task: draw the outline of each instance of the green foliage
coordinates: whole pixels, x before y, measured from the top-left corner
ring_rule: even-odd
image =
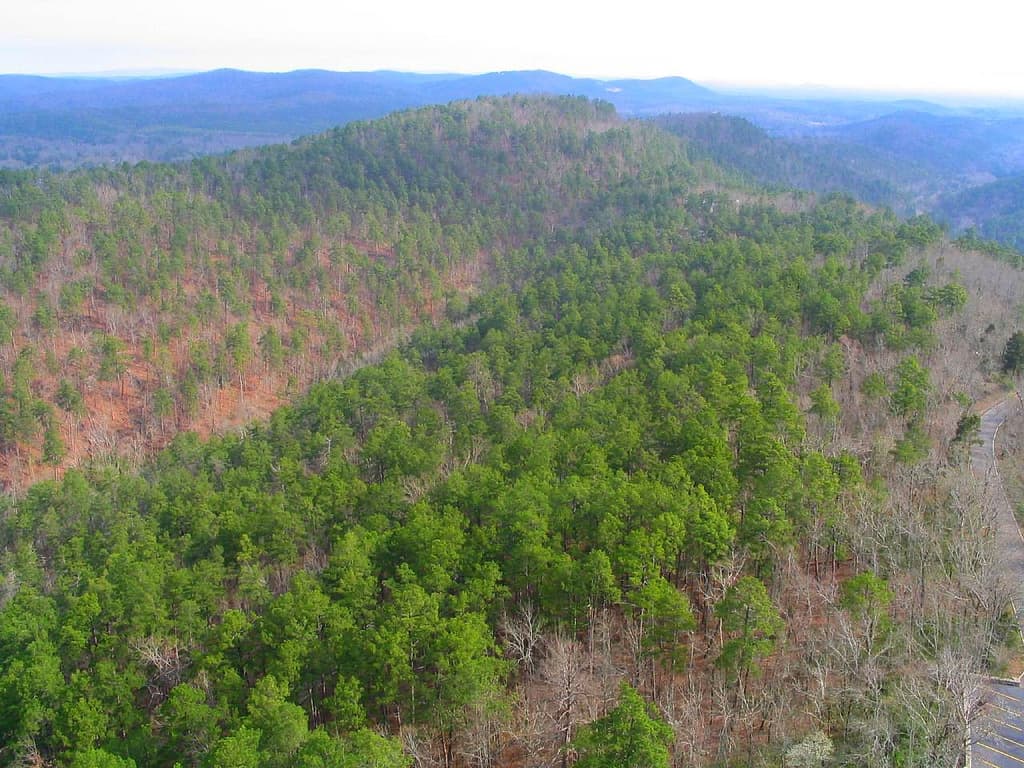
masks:
[[[968,228],[957,238],[953,242],[964,251],[973,251],[982,253],[1020,268],[1024,263],[1024,258],[1019,248],[1021,240],[1017,222],[1006,221],[1004,217],[995,217],[992,222],[992,230],[1003,230],[998,233],[1003,242],[998,241],[981,236],[976,228]]]
[[[103,381],[112,381],[120,378],[127,369],[127,361],[123,343],[117,338],[107,334],[102,334],[95,346],[99,357],[99,363],[98,378]]]
[[[631,686],[623,682],[620,689],[619,703],[610,713],[582,728],[573,745],[580,756],[576,764],[582,768],[667,768],[669,764],[669,753],[668,748],[672,741],[672,731],[667,725],[651,713],[649,706]]]
[[[908,220],[901,225],[900,234],[905,241],[914,246],[922,248],[939,242],[943,234],[941,226],[926,215],[918,215]]]
[[[896,442],[892,452],[894,459],[903,464],[915,464],[927,457],[931,444],[927,435],[919,423],[914,422],[908,425],[902,438]]]
[[[225,344],[230,354],[235,371],[240,374],[252,358],[252,348],[247,325],[243,323],[238,323],[229,330],[225,338]]]
[[[277,369],[282,365],[285,357],[284,345],[275,327],[270,325],[264,332],[259,340],[259,346],[262,357],[265,362],[270,369]]]
[[[84,399],[81,393],[73,383],[66,379],[62,379],[59,384],[55,399],[56,404],[65,411],[79,416],[84,415],[85,411]]]
[[[4,343],[13,342],[15,332],[18,326],[16,317],[13,311],[6,302],[0,300],[0,340]]]
[[[835,424],[840,414],[840,407],[834,398],[831,388],[828,384],[823,384],[812,391],[810,396],[812,403],[811,412],[817,415],[821,420],[827,424]]]
[[[234,734],[222,738],[213,748],[204,764],[204,768],[258,768],[261,764],[262,756],[259,749],[261,735],[260,731],[242,725]]]
[[[270,767],[292,765],[295,755],[308,737],[307,718],[302,708],[286,700],[286,690],[269,674],[257,683],[249,698],[246,725],[259,735],[258,745],[261,756],[259,764]]]
[[[684,658],[680,653],[680,635],[696,628],[697,624],[687,597],[660,575],[655,575],[633,591],[627,598],[634,607],[639,622],[646,627],[644,643],[648,651],[673,666],[680,664]]]
[[[896,367],[896,381],[890,397],[890,407],[894,414],[913,420],[920,418],[925,412],[931,389],[928,370],[919,363],[916,357],[907,357]]]
[[[1006,342],[1002,356],[1002,368],[1004,372],[1016,375],[1020,373],[1024,368],[1024,332],[1019,331],[1015,331]]]
[[[812,142],[773,137],[747,119],[717,114],[674,115],[658,118],[658,122],[668,130],[686,138],[694,155],[708,158],[747,182],[774,189],[801,189],[821,193],[843,191],[869,203],[897,208],[903,200],[903,186],[909,183],[909,169],[893,164],[890,156],[868,147],[842,141],[828,141],[816,136]]]
[[[860,643],[859,653],[863,659],[880,651],[894,624],[888,611],[894,595],[886,581],[872,572],[864,571],[846,580],[841,586],[839,605],[848,613],[854,624],[856,636]]]
[[[878,372],[874,372],[865,377],[862,383],[861,390],[868,397],[874,399],[879,399],[888,395],[888,388],[884,376]]]
[[[293,763],[298,768],[363,768],[369,766],[376,768],[408,768],[413,761],[403,753],[400,742],[396,739],[383,737],[368,729],[360,729],[341,739],[330,737],[322,728],[313,731]]]
[[[44,432],[42,448],[42,459],[45,464],[55,467],[59,465],[67,452],[61,435],[59,426],[55,420],[51,417],[48,422]]]
[[[720,621],[725,640],[717,665],[742,682],[774,651],[784,624],[764,585],[793,551],[843,550],[837,523],[850,498],[874,504],[857,458],[813,451],[797,403],[800,380],[819,374],[812,411],[827,422],[839,422],[832,384],[845,374],[844,335],[870,335],[876,318],[907,338],[948,302],[915,277],[866,315],[863,300],[874,273],[865,251],[896,258],[918,232],[837,196],[795,214],[695,188],[696,173],[681,145],[647,125],[622,125],[599,104],[506,99],[435,109],[341,129],[285,147],[198,162],[186,168],[142,167],[94,173],[117,192],[112,203],[67,201],[71,221],[92,210],[91,248],[78,261],[103,277],[86,300],[144,307],[160,320],[148,362],[115,333],[94,335],[95,366],[73,359],[56,399],[71,414],[82,410],[81,382],[116,379],[166,358],[153,381],[149,429],[193,416],[236,374],[241,386],[257,354],[274,379],[321,382],[264,421],[205,440],[183,433],[137,472],[99,465],[33,487],[0,513],[3,577],[0,590],[0,742],[35,745],[43,761],[59,765],[99,750],[153,766],[405,766],[401,745],[374,732],[398,722],[447,747],[508,706],[517,671],[502,653],[500,617],[530,613],[550,631],[590,638],[618,611],[638,633],[636,651],[654,681],[692,656],[691,633]],[[341,377],[346,362],[327,354],[348,344],[330,318],[350,311],[348,330],[379,342],[444,292],[434,281],[444,270],[471,266],[481,252],[494,258],[492,281],[448,308],[459,324],[425,325],[383,358]],[[619,707],[580,734],[582,765],[665,765],[668,735],[634,690],[624,687]],[[52,410],[38,398],[38,350],[23,348],[14,357],[0,400],[3,449],[31,440],[55,466],[60,460]],[[928,371],[908,357],[894,377],[890,407],[918,430],[930,395]],[[748,566],[712,609],[705,590],[733,557]],[[864,385],[879,400],[890,392],[878,375]],[[86,311],[70,292],[61,312]]]
[[[750,672],[758,672],[760,660],[774,650],[778,633],[782,630],[784,623],[767,593],[763,582],[753,577],[745,576],[729,587],[722,599],[715,607],[715,614],[721,622],[723,630],[730,635],[716,661],[716,665],[735,677]]]
[[[869,571],[865,571],[844,581],[841,588],[840,605],[857,617],[872,616],[885,611],[892,599],[892,593],[885,580]]]
[[[153,414],[158,420],[162,421],[170,417],[174,412],[174,402],[173,395],[165,388],[157,389],[153,396]]]
[[[75,753],[68,764],[68,768],[135,768],[136,762],[129,758],[119,757],[99,749],[91,749]]]
[[[966,289],[960,283],[949,283],[943,286],[929,290],[926,295],[927,300],[947,313],[955,312],[963,308],[967,301],[968,297]]]
[[[845,375],[847,368],[845,354],[842,347],[838,344],[832,344],[827,349],[822,359],[821,366],[821,370],[826,383],[830,385],[836,380]]]
[[[168,760],[185,758],[193,764],[197,763],[211,747],[219,733],[219,712],[208,704],[206,694],[194,686],[187,684],[180,684],[172,689],[160,709],[161,718],[165,729],[165,744]]]
[[[954,437],[952,442],[958,444],[968,447],[980,442],[979,438],[981,423],[981,415],[974,413],[965,413],[958,420]]]
[[[47,298],[41,297],[32,316],[32,323],[35,329],[44,334],[51,334],[57,329],[57,315],[52,305]]]

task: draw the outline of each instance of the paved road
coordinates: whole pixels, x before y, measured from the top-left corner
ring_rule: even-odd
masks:
[[[1007,398],[981,414],[980,442],[973,447],[971,457],[973,471],[985,480],[987,498],[995,507],[1003,564],[1014,583],[1013,607],[1024,638],[1024,540],[1018,527],[997,470],[995,455],[995,438],[1002,424],[1018,403],[1017,398]],[[973,726],[969,765],[991,768],[1024,768],[1024,688],[1011,683],[989,682],[983,690],[981,715]]]
[[[981,415],[980,441],[972,447],[972,467],[977,475],[985,479],[987,503],[993,504],[996,510],[996,519],[1002,552],[1002,562],[1014,585],[1013,604],[1024,637],[1024,542],[997,471],[995,455],[995,439],[999,429],[1009,414],[1019,406],[1016,397],[1010,397],[991,407]]]

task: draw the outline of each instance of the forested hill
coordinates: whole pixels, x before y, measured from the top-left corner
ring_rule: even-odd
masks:
[[[67,78],[0,75],[0,168],[67,168],[145,161],[170,162],[292,140],[356,120],[378,118],[394,111],[465,99],[516,94],[572,95],[608,101],[624,116],[688,115],[664,119],[661,126],[694,139],[718,162],[759,181],[819,191],[840,191],[874,205],[887,205],[903,215],[929,213],[943,219],[955,234],[972,224],[986,237],[1012,246],[1017,236],[1012,210],[1020,204],[1012,183],[999,183],[1024,171],[1024,121],[1019,103],[993,103],[987,107],[944,104],[806,92],[746,94],[714,91],[679,77],[604,80],[577,78],[546,71],[512,71],[470,75],[305,70],[281,73],[223,70],[160,78]],[[983,203],[989,198],[997,208],[990,212]],[[975,197],[960,193],[978,187]]]
[[[535,100],[512,98],[430,108],[348,126],[299,142],[176,166],[150,165],[58,175],[7,171],[0,176],[0,356],[0,445],[5,483],[39,471],[39,461],[56,467],[116,451],[138,456],[182,429],[208,430],[246,422],[317,379],[335,375],[361,354],[386,347],[407,328],[442,315],[449,299],[471,292],[504,253],[554,230],[594,227],[635,213],[636,200],[685,192],[696,175],[678,142],[650,126],[624,123],[609,106],[580,99]]]
[[[0,501],[0,764],[92,768],[356,768],[676,765],[957,765],[977,700],[976,674],[1000,669],[1012,627],[983,498],[965,463],[976,428],[967,411],[1001,368],[1019,308],[1020,275],[1008,266],[950,247],[927,219],[903,222],[839,196],[801,207],[714,183],[716,169],[692,164],[678,139],[587,101],[509,98],[451,105],[349,126],[293,145],[193,163],[56,176],[9,174],[2,179],[6,460],[60,465],[71,434],[96,458]],[[244,406],[282,388],[304,393],[268,417],[205,439],[189,431],[140,466],[95,456],[140,432],[158,439],[223,411],[228,391]],[[374,364],[335,378],[347,354],[417,320],[421,328]]]
[[[931,214],[955,235],[974,229],[976,235],[1019,251],[1024,245],[1019,214],[1024,207],[1021,178],[1024,138],[1021,119],[989,119],[982,116],[943,116],[905,111],[870,120],[804,131],[801,135],[773,136],[754,123],[740,117],[717,114],[678,114],[653,118],[661,128],[686,139],[694,157],[707,157],[745,181],[777,189],[791,187],[820,193],[843,192],[870,204],[888,206],[902,215]]]
[[[776,189],[799,189],[822,193],[846,193],[872,205],[889,207],[903,215],[912,214],[915,209],[916,196],[907,192],[909,188],[924,186],[931,177],[923,168],[873,147],[821,137],[785,138],[771,135],[753,123],[740,117],[718,114],[671,114],[652,119],[659,127],[686,140],[693,155],[708,158],[745,181]]]
[[[1014,249],[1018,255],[1024,253],[1024,175],[1016,174],[968,189],[942,200],[936,210],[936,215],[949,222],[956,231],[972,230],[974,234]]]

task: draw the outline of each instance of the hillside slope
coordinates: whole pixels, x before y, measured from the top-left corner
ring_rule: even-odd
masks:
[[[8,172],[0,177],[0,311],[2,320],[0,437],[6,482],[37,471],[39,458],[56,467],[112,451],[141,455],[179,429],[222,429],[248,420],[314,380],[332,375],[366,353],[387,346],[408,327],[442,316],[450,298],[470,292],[511,250],[555,229],[577,228],[624,215],[617,201],[644,177],[662,180],[641,190],[643,195],[680,194],[695,174],[678,142],[650,127],[623,123],[610,107],[576,99],[542,100],[514,99],[480,101],[398,114],[374,123],[357,123],[298,142],[180,166],[150,165],[56,176]]]
[[[998,104],[987,108],[941,105],[918,100],[891,101],[797,90],[777,93],[719,93],[682,78],[606,80],[574,78],[547,71],[515,71],[470,75],[306,70],[282,73],[261,73],[226,69],[181,76],[149,79],[57,78],[0,75],[0,168],[62,168],[144,161],[175,161],[282,142],[357,120],[377,118],[394,111],[457,100],[514,94],[562,94],[609,101],[622,115],[644,117],[684,113],[692,117],[672,117],[662,124],[703,146],[708,157],[762,183],[852,194],[870,204],[888,205],[906,217],[925,212],[940,217],[957,234],[968,224],[1007,246],[1017,241],[1011,214],[998,211],[1007,189],[987,193],[984,185],[1024,172],[1024,135],[1020,104]],[[973,188],[1000,198],[992,215],[960,194]],[[731,116],[739,116],[768,135],[754,136]]]
[[[968,189],[940,200],[935,212],[936,216],[949,222],[954,231],[974,230],[981,237],[1009,246],[1019,252],[1024,252],[1024,175],[1017,174]]]
[[[901,111],[872,120],[853,123],[832,129],[828,133],[844,141],[881,150],[901,159],[929,167],[948,176],[1001,176],[1020,171],[1024,166],[1024,120],[938,115],[915,111]]]
[[[665,130],[686,139],[693,153],[709,158],[721,167],[735,172],[745,181],[777,189],[798,189],[824,193],[845,193],[873,205],[890,207],[903,214],[913,213],[914,207],[908,188],[925,184],[930,177],[924,170],[906,162],[895,162],[892,156],[875,149],[832,139],[807,136],[799,139],[772,136],[752,122],[739,117],[717,114],[695,113],[686,115],[669,115],[655,118],[654,122]]]
[[[903,216],[930,214],[957,236],[970,228],[983,238],[1020,251],[1023,243],[1019,221],[1024,201],[1019,175],[1024,165],[1024,123],[1017,120],[901,112],[864,122],[819,128],[799,136],[777,137],[741,117],[702,113],[662,116],[654,121],[664,129],[687,140],[694,155],[707,157],[747,182],[778,189],[789,187],[821,193],[839,192],[853,195],[868,204],[889,206]]]

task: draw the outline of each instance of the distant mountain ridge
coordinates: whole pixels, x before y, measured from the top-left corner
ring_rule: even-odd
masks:
[[[622,114],[633,115],[714,106],[716,94],[683,78],[608,81],[577,79],[547,71],[499,72],[480,75],[429,75],[394,72],[332,72],[323,70],[265,73],[223,69],[191,75],[141,79],[53,78],[18,75],[0,76],[0,167],[54,166],[59,167],[138,160],[171,161],[255,145],[285,141],[356,120],[372,119],[399,110],[459,100],[518,93],[586,96],[611,102]]]
[[[890,206],[903,215],[933,212],[957,232],[967,227],[1017,248],[1021,241],[1016,212],[1024,209],[1024,197],[1016,198],[1017,185],[998,182],[1024,174],[1024,109],[1019,105],[959,107],[906,98],[887,101],[874,95],[721,93],[678,76],[646,80],[577,78],[544,70],[494,72],[483,74],[418,74],[394,71],[338,72],[319,70],[267,73],[222,69],[202,73],[154,77],[78,77],[0,76],[0,168],[69,168],[145,161],[172,162],[256,146],[286,142],[354,121],[375,119],[400,110],[510,94],[574,96],[611,103],[622,116],[640,118],[678,115],[662,126],[687,139],[696,150],[753,182],[820,192],[845,191],[868,203]]]
[[[712,101],[722,97],[680,76],[647,80],[631,79],[603,80],[575,78],[543,70],[495,72],[478,75],[404,73],[395,71],[339,72],[324,70],[299,70],[283,73],[264,73],[222,68],[202,73],[173,77],[128,79],[88,78],[60,78],[18,75],[0,75],[0,105],[14,110],[154,105],[180,102],[183,96],[225,103],[303,96],[320,92],[343,102],[355,95],[375,96],[377,104],[394,107],[493,95],[545,93],[602,97],[616,105],[618,111],[628,111],[621,102],[633,100],[637,109],[651,108],[656,102],[687,103],[701,99]]]
[[[668,115],[655,118],[654,122],[665,130],[686,140],[692,153],[709,159],[717,165],[739,175],[743,180],[771,188],[794,188],[825,194],[836,192],[850,194],[869,204],[887,206],[904,215],[914,213],[903,190],[924,183],[928,177],[925,171],[910,163],[894,164],[888,154],[875,148],[840,141],[834,138],[804,137],[799,139],[772,136],[748,120],[735,116],[696,113]]]
[[[946,172],[959,173],[989,173],[999,177],[1024,170],[1024,118],[997,119],[959,115],[940,115],[915,109],[900,111],[877,118],[840,127],[828,132],[843,141],[866,145]]]
[[[68,167],[119,162],[174,161],[256,145],[285,141],[356,120],[373,119],[397,110],[487,96],[518,94],[572,95],[611,102],[620,114],[637,117],[676,112],[722,112],[741,115],[774,133],[802,135],[829,127],[882,117],[900,108],[896,103],[879,101],[798,100],[721,94],[679,76],[646,80],[577,78],[543,70],[495,72],[477,75],[404,73],[395,71],[339,72],[319,70],[267,73],[222,69],[197,74],[143,78],[66,78],[13,75],[0,76],[0,167]],[[948,108],[916,101],[913,107],[937,114],[949,113]]]
[[[970,188],[942,200],[933,212],[936,217],[948,222],[951,228],[957,232],[971,230],[982,238],[1009,246],[1024,254],[1024,174],[1016,174],[985,184]]]

